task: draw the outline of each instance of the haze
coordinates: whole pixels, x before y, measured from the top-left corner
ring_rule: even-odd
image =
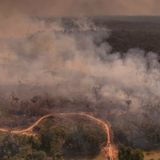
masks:
[[[4,0],[0,0],[0,12],[6,15],[6,16],[15,13],[13,14],[18,13],[25,14],[33,16],[90,16],[121,15],[159,15],[160,13],[160,1],[156,0],[103,0],[33,0]]]

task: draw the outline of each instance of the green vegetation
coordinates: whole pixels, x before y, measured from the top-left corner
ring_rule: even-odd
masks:
[[[144,155],[142,150],[136,149],[130,148],[132,147],[121,146],[119,149],[119,155],[118,156],[119,160],[144,160]]]
[[[33,130],[37,133],[37,137],[31,137],[22,135],[0,134],[0,154],[1,160],[44,160],[48,159],[53,160],[62,160],[66,157],[72,157],[76,156],[82,157],[89,156],[93,157],[99,154],[101,148],[105,140],[105,134],[102,129],[98,128],[97,126],[93,127],[92,125],[82,125],[82,124],[75,126],[68,127],[64,125],[64,126],[57,124],[58,125],[53,125],[54,122],[53,119],[47,119]]]
[[[36,138],[24,136],[20,136],[7,134],[1,134],[0,139],[0,156],[2,160],[32,160],[34,157],[34,160],[43,160],[46,156],[45,152],[42,151],[37,149],[37,148],[40,144],[39,140]],[[38,158],[41,157],[43,158]]]

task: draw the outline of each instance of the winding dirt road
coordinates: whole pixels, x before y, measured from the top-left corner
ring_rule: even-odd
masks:
[[[106,134],[107,139],[106,137],[105,148],[104,146],[103,150],[105,154],[106,160],[114,160],[115,158],[113,146],[112,147],[111,140],[110,128],[108,124],[109,123],[107,123],[100,119],[92,116],[86,113],[54,113],[46,115],[45,115],[40,118],[30,126],[28,128],[24,129],[11,130],[3,128],[0,128],[0,132],[10,132],[12,134],[17,134],[31,136],[36,136],[36,133],[33,132],[33,129],[37,126],[44,120],[47,118],[52,117],[56,116],[54,115],[63,116],[72,116],[70,115],[76,116],[74,115],[85,117],[93,121],[94,121],[103,128]]]

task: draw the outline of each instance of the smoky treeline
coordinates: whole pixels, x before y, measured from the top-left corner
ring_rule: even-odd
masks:
[[[40,116],[52,112],[86,112],[91,113],[111,123],[115,142],[118,143],[126,144],[145,149],[152,149],[160,147],[160,123],[159,119],[160,107],[160,72],[159,55],[151,51],[147,52],[142,48],[130,48],[125,52],[115,51],[108,41],[113,34],[112,30],[105,25],[97,25],[91,18],[69,19],[57,18],[53,19],[33,18],[18,16],[13,18],[9,18],[2,23],[4,27],[0,34],[0,73],[1,77],[0,82],[0,104],[1,110],[0,125],[14,127],[30,123]],[[15,23],[17,18],[19,23]]]

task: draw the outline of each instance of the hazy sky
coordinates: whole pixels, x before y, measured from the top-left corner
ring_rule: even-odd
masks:
[[[86,16],[105,15],[159,15],[160,13],[160,0],[0,0],[0,12],[6,15],[10,14],[17,13],[25,14],[35,16],[81,16],[88,15]]]

